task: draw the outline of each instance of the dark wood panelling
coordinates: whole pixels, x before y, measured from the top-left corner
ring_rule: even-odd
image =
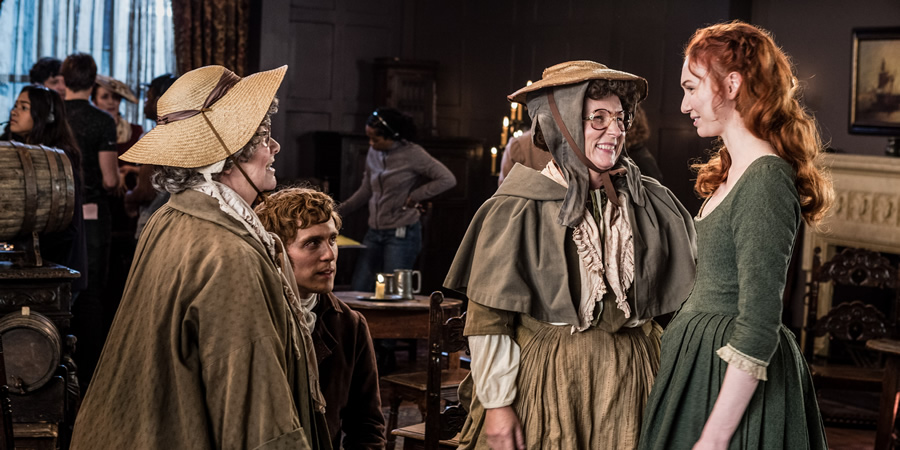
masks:
[[[386,27],[366,25],[354,25],[346,27],[342,42],[342,50],[338,57],[340,62],[339,81],[337,88],[341,91],[340,98],[347,101],[352,105],[372,105],[374,88],[373,84],[374,74],[372,60],[368,55],[392,56],[392,52],[399,48],[398,35],[396,31]],[[348,132],[355,131],[361,133],[363,122],[353,124],[359,128],[339,130]]]
[[[706,150],[711,148],[711,141],[699,139],[692,125],[690,128],[678,127],[659,129],[659,135],[658,148],[662,149],[658,162],[667,186],[693,215],[697,213],[702,202],[693,192],[693,181],[695,177],[690,168],[690,162],[702,155],[706,155]]]
[[[290,44],[290,66],[292,70],[286,75],[289,88],[288,96],[301,102],[305,99],[330,99],[332,92],[332,75],[333,69],[335,28],[333,24],[302,22],[294,22],[291,27]],[[295,102],[287,105],[291,109]],[[316,64],[310,64],[309,61],[316,61]]]
[[[766,0],[636,0],[630,2],[519,0],[462,0],[454,2],[430,0],[263,0],[259,68],[268,69],[288,62],[291,66],[282,93],[282,113],[322,113],[331,118],[325,130],[361,133],[363,120],[374,108],[371,64],[377,57],[398,56],[405,59],[438,61],[437,118],[439,136],[469,136],[484,139],[487,148],[499,144],[500,119],[509,111],[505,96],[529,80],[539,79],[543,69],[558,62],[579,58],[591,59],[644,76],[650,83],[650,96],[644,105],[651,122],[651,149],[663,167],[674,167],[665,182],[689,184],[688,160],[703,156],[710,143],[697,137],[689,121],[680,113],[681,91],[679,84],[683,47],[696,28],[719,21],[748,17],[773,31],[778,42],[794,56],[801,82],[807,87],[806,100],[834,145],[855,153],[883,152],[883,139],[846,134],[846,119],[850,29],[856,26],[886,25],[898,16],[898,3],[892,0],[874,0],[865,8],[846,8],[840,0],[785,2]],[[291,118],[291,127],[305,131],[322,123],[302,124]],[[688,189],[676,189],[684,203],[694,203]],[[298,172],[292,167],[278,166],[280,177]],[[288,126],[283,115],[275,118],[276,128]]]
[[[316,176],[313,168],[314,160],[311,146],[297,145],[300,141],[300,137],[309,132],[327,127],[331,120],[329,114],[323,113],[289,111],[284,113],[286,126],[283,130],[274,130],[273,134],[282,146],[282,150],[276,158],[276,171],[278,178],[284,182],[298,178],[312,178]],[[292,173],[284,175],[282,168],[290,168]]]
[[[291,4],[303,8],[315,9],[328,10],[333,10],[335,7],[335,0],[294,0]]]

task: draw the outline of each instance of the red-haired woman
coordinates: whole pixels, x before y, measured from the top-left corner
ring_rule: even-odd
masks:
[[[769,449],[828,448],[808,368],[792,333],[781,324],[782,298],[789,261],[801,221],[816,225],[833,201],[831,184],[813,164],[822,147],[814,120],[797,101],[797,85],[789,60],[765,30],[740,22],[713,25],[697,31],[686,48],[681,84],[685,94],[680,109],[689,116],[701,137],[719,136],[717,151],[707,163],[697,165],[696,191],[707,199],[695,220],[698,236],[698,267],[694,290],[663,334],[660,367],[647,407],[639,445],[643,449]]]

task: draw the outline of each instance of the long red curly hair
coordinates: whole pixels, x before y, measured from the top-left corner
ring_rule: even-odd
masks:
[[[685,58],[689,60],[689,70],[699,64],[708,70],[708,76],[713,77],[713,89],[717,92],[723,89],[727,75],[732,72],[740,74],[743,80],[736,96],[736,109],[741,116],[747,129],[755,136],[770,143],[778,156],[790,163],[796,174],[796,187],[799,194],[802,213],[806,222],[812,225],[821,220],[833,202],[834,194],[830,180],[815,166],[815,160],[822,151],[823,145],[814,119],[799,103],[799,89],[789,58],[776,44],[767,31],[739,21],[710,26],[696,31],[685,50]],[[698,172],[694,190],[703,198],[708,197],[726,180],[731,163],[731,157],[723,142],[719,139],[719,143],[708,162],[691,166]]]

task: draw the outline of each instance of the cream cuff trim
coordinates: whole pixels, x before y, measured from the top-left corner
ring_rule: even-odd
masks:
[[[739,369],[745,371],[758,380],[767,381],[767,369],[768,363],[758,359],[742,353],[729,344],[716,351],[719,357],[730,365],[734,365]]]

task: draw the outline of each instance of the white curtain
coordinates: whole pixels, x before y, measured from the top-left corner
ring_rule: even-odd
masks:
[[[0,39],[0,121],[8,120],[8,112],[22,87],[29,82],[28,71],[40,57],[51,56],[63,60],[67,55],[76,52],[90,53],[97,61],[98,73],[111,76],[129,85],[142,102],[135,105],[123,100],[122,113],[129,122],[143,124],[145,129],[152,128],[152,122],[144,120],[142,111],[144,94],[143,84],[149,83],[154,77],[175,71],[174,37],[172,23],[171,0],[3,0],[0,10],[0,31],[10,39]]]

